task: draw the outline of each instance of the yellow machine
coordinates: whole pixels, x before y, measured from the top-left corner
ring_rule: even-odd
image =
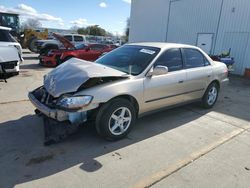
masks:
[[[35,52],[39,52],[37,51],[36,42],[37,40],[41,40],[49,38],[48,37],[48,29],[45,29],[44,31],[29,29],[25,29],[24,32],[21,42],[21,44],[23,48],[28,48],[30,51]]]
[[[21,44],[23,48],[28,48],[33,52],[37,52],[36,43],[37,40],[46,39],[47,39],[48,35],[48,29],[44,29],[43,31],[39,30],[29,29],[25,29],[22,33],[20,27],[20,22],[19,15],[15,13],[10,13],[0,12],[0,25],[3,26],[12,28],[11,33]]]

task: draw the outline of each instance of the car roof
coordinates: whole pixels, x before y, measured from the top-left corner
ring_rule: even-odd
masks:
[[[0,25],[0,30],[6,30],[10,31],[11,29],[12,28],[1,26]]]
[[[155,47],[163,49],[170,48],[186,48],[184,47],[189,48],[198,48],[195,46],[184,44],[178,43],[174,43],[158,42],[139,42],[137,43],[130,43],[125,45],[135,45],[142,46]]]

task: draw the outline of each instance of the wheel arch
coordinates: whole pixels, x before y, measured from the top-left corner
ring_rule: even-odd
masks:
[[[57,47],[54,49],[59,49],[58,45],[56,44],[45,44],[43,48],[49,48],[54,47],[52,48]]]
[[[108,101],[106,102],[108,102],[115,99],[122,98],[127,100],[133,104],[135,108],[136,112],[137,117],[138,116],[139,110],[139,104],[136,98],[131,95],[127,94],[122,94],[117,96],[116,96],[112,98]]]
[[[208,86],[212,84],[213,83],[217,84],[217,85],[220,90],[220,84],[219,80],[215,79],[216,80],[211,81],[209,85]]]

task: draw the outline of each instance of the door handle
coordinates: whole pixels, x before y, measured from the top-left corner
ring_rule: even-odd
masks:
[[[208,77],[211,77],[211,75],[208,75]]]
[[[183,83],[185,81],[181,80],[179,81],[177,82],[179,83]]]

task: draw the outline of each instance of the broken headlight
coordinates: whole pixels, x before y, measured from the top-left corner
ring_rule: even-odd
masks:
[[[85,106],[89,105],[93,98],[92,96],[76,96],[68,97],[66,96],[62,98],[57,102],[57,106],[62,107],[60,108],[71,109],[79,109]]]

